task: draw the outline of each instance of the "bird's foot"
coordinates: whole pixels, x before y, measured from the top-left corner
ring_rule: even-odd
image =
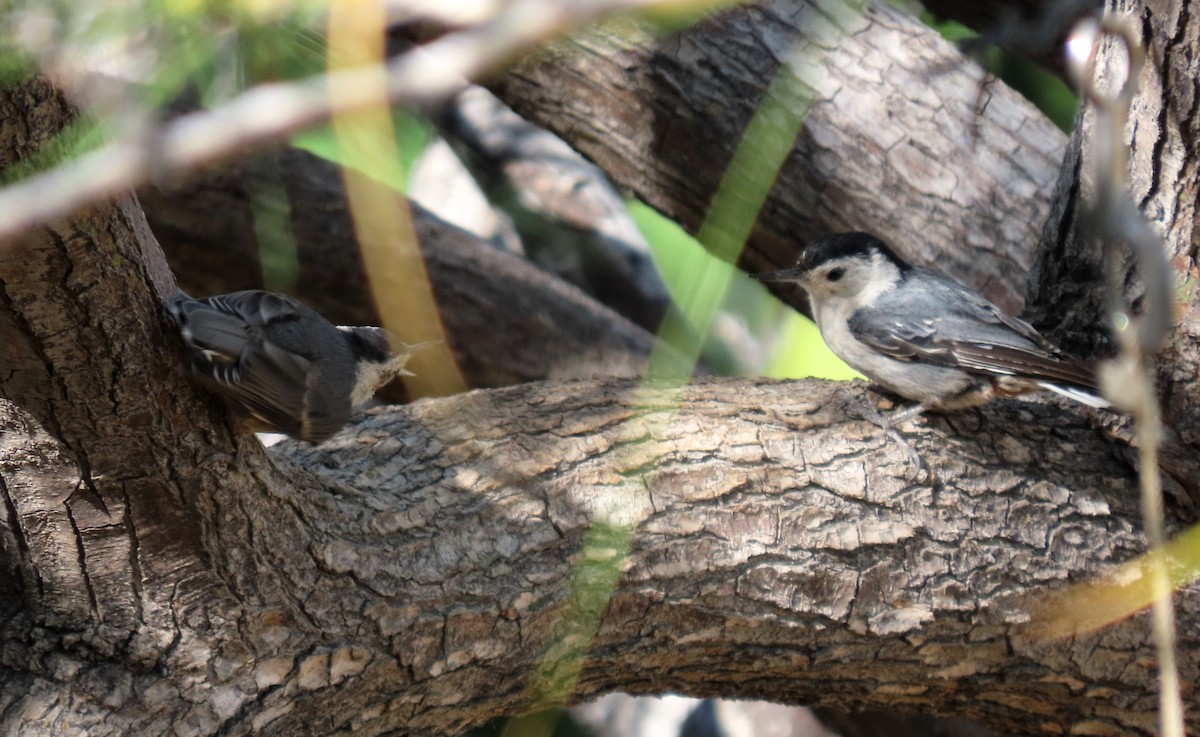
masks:
[[[874,407],[869,400],[854,396],[848,389],[842,389],[849,401],[849,403],[863,419],[875,425],[884,431],[885,435],[901,449],[913,470],[915,476],[919,476],[922,470],[930,471],[917,451],[899,432],[895,427],[917,417],[929,409],[930,405],[924,402],[898,410],[886,415]]]

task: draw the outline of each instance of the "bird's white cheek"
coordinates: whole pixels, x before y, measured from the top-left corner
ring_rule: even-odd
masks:
[[[808,283],[806,282],[801,285],[806,292],[810,296],[810,301],[815,302],[829,296],[827,291],[821,283]]]

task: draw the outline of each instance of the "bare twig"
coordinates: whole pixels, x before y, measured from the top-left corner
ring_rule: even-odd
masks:
[[[1153,552],[1146,565],[1152,593],[1151,610],[1160,677],[1159,700],[1160,734],[1164,737],[1184,737],[1183,709],[1175,651],[1175,624],[1167,557],[1161,554],[1165,541],[1162,489],[1157,456],[1162,440],[1161,415],[1153,379],[1154,357],[1171,329],[1169,268],[1162,242],[1132,200],[1127,186],[1128,160],[1124,131],[1145,58],[1139,32],[1124,19],[1107,12],[1102,19],[1088,18],[1077,24],[1068,42],[1068,69],[1082,96],[1095,108],[1095,164],[1096,194],[1091,206],[1096,236],[1103,240],[1109,276],[1109,310],[1121,355],[1102,366],[1101,377],[1107,399],[1135,417],[1139,450],[1139,472],[1145,533]],[[1100,88],[1096,78],[1096,61],[1100,43],[1107,38],[1119,44],[1127,57],[1123,80],[1111,91]],[[1145,289],[1144,307],[1137,317],[1124,297],[1120,245],[1127,244],[1136,258]]]
[[[516,0],[486,21],[407,52],[383,67],[373,66],[351,69],[291,83],[266,84],[255,87],[217,109],[184,115],[159,129],[134,131],[125,138],[0,191],[0,240],[6,240],[28,228],[141,185],[156,177],[187,171],[280,139],[329,120],[332,115],[370,108],[378,103],[378,86],[382,74],[389,103],[396,105],[429,104],[454,94],[468,81],[500,68],[522,52],[553,37],[614,12],[680,4],[675,0],[590,0],[572,3],[555,0]],[[330,89],[339,90],[336,99],[329,94]]]

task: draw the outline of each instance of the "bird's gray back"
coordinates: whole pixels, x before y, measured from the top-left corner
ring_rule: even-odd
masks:
[[[934,272],[921,269],[919,279],[907,279],[904,287],[882,295],[871,305],[856,311],[849,320],[849,331],[859,340],[885,354],[898,359],[959,368],[978,374],[1025,377],[1062,383],[1091,390],[1096,389],[1096,380],[1090,368],[1054,348],[1027,323],[1007,314],[981,296]]]
[[[198,377],[217,391],[230,394],[255,415],[291,435],[317,442],[339,430],[351,415],[350,395],[356,378],[353,370],[330,371],[326,367],[354,367],[356,358],[344,334],[321,315],[288,296],[253,290],[199,299],[179,299],[171,306],[186,341],[201,351],[218,355],[210,377],[201,372]]]
[[[913,269],[922,273],[921,287],[908,287],[908,293],[896,291],[883,295],[873,307],[905,330],[912,330],[917,337],[931,332],[929,324],[932,320],[938,338],[955,342],[983,342],[1045,353],[1051,349],[1035,330],[1025,322],[1008,315],[988,301],[941,274],[925,269]],[[924,320],[918,316],[935,316]]]

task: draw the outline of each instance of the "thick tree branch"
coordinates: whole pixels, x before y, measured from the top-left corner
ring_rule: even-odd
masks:
[[[433,121],[491,204],[510,218],[528,258],[548,271],[587,292],[648,331],[656,333],[673,304],[646,241],[605,174],[555,136],[519,117],[482,87],[472,86],[456,96]]]
[[[321,573],[297,581],[307,615],[323,635],[373,641],[410,666],[416,692],[474,694],[486,717],[496,678],[525,687],[548,637],[573,631],[571,568],[606,560],[622,572],[593,644],[573,643],[585,662],[576,694],[671,689],[850,707],[898,705],[966,716],[1020,732],[1032,725],[1015,705],[1036,697],[1046,709],[1034,719],[1101,722],[1132,733],[1144,728],[1154,671],[1129,667],[1149,652],[1142,619],[1073,643],[1041,642],[1027,626],[1029,593],[1101,569],[1141,548],[1130,473],[1083,415],[1065,413],[1056,406],[1007,403],[980,412],[932,420],[909,438],[936,473],[935,485],[910,481],[904,453],[856,415],[856,401],[831,384],[714,382],[677,392],[619,381],[523,386],[379,414],[350,442],[323,450],[292,444],[289,457],[313,469],[337,464],[340,495],[284,492],[299,538],[287,524],[257,544],[287,566],[261,575],[289,575],[291,555],[314,560]],[[628,560],[606,546],[580,551],[588,530],[599,517],[635,525]],[[1121,695],[1045,683],[1045,677],[1116,682]],[[266,500],[247,510],[251,518],[282,512],[279,501]],[[882,672],[842,663],[862,656],[895,666]],[[1194,652],[1194,627],[1187,625],[1180,653]],[[538,694],[524,691],[507,708],[536,702]],[[1181,612],[1192,611],[1193,591],[1184,593]],[[364,634],[374,626],[389,630],[382,640]]]
[[[410,202],[415,229],[451,346],[470,386],[502,386],[529,380],[590,376],[596,374],[633,376],[642,371],[654,337],[582,293],[530,264],[430,215]],[[293,234],[299,270],[296,283],[287,290],[339,323],[380,324],[365,277],[340,173],[334,164],[299,150],[289,149],[262,157],[257,164],[233,167],[173,188],[150,188],[141,194],[148,217],[185,289],[201,295],[263,286],[250,192],[263,184],[265,173],[279,177],[264,184],[287,192],[285,219]]]
[[[570,700],[614,690],[750,697],[851,708],[888,707],[965,717],[1020,734],[1089,724],[1113,734],[1152,734],[1154,677],[1144,616],[1073,641],[1044,641],[1030,616],[1031,595],[1102,571],[1139,551],[1133,479],[1087,416],[1052,405],[1003,402],[983,410],[923,421],[906,434],[936,475],[936,483],[912,480],[904,452],[856,414],[864,393],[821,382],[710,381],[679,391],[608,380],[529,385],[422,402],[383,412],[320,448],[288,443],[278,457],[287,475],[257,472],[259,488],[211,487],[198,499],[207,550],[243,605],[237,643],[224,646],[221,666],[191,662],[169,650],[155,674],[129,670],[152,695],[183,681],[197,707],[154,703],[138,688],[104,718],[109,727],[129,728],[152,707],[178,719],[189,708],[226,734],[287,734],[355,728],[362,734],[449,733],[496,715],[534,707],[560,693],[533,674],[572,672],[569,658],[581,657],[579,681],[559,684]],[[1200,591],[1181,592],[1184,681],[1196,683],[1196,606]],[[582,580],[616,579],[614,592],[579,587]],[[596,535],[600,520],[631,525],[629,538],[618,530]],[[195,680],[217,666],[221,681]],[[599,617],[593,640],[586,613]],[[545,652],[568,660],[546,666]]]
[[[1066,139],[1044,116],[1002,83],[981,86],[982,72],[934,32],[887,5],[870,3],[862,16],[847,3],[793,0],[761,3],[730,10],[677,35],[656,37],[628,22],[596,30],[557,45],[518,66],[495,84],[496,91],[519,113],[558,134],[602,167],[618,184],[695,232],[750,118],[782,60],[798,59],[798,74],[814,95],[804,128],[762,212],[742,262],[751,271],[793,261],[800,242],[829,230],[865,229],[891,240],[906,254],[971,282],[998,303],[1019,312],[1036,240],[1045,216]]]

